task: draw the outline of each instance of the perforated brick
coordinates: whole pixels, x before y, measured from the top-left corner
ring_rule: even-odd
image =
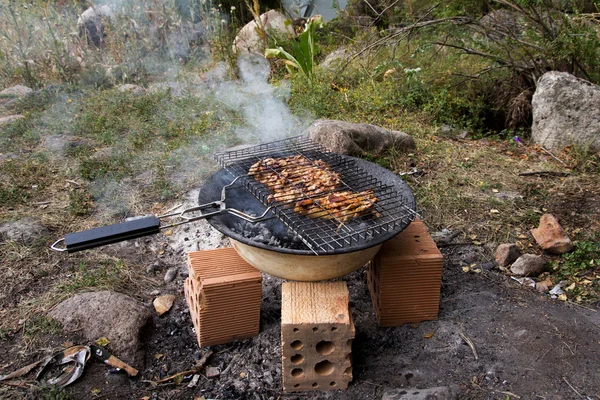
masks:
[[[184,284],[184,290],[200,348],[258,335],[259,330],[261,300],[262,302],[262,278],[260,272],[248,264],[231,248],[194,252],[188,253],[188,263],[189,275]]]
[[[367,280],[379,326],[397,326],[406,323],[414,323],[437,319],[439,307],[443,257],[428,232],[426,227],[422,221],[416,220],[396,237],[384,243],[367,270]]]
[[[352,378],[352,341],[356,335],[349,307],[349,293],[345,282],[287,282],[282,284],[282,315],[281,324],[282,358],[282,376],[284,391],[326,390],[346,389]]]

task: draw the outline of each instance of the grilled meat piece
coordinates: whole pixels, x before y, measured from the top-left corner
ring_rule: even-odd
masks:
[[[335,219],[343,222],[364,215],[378,201],[372,190],[368,190],[356,193],[351,191],[337,191],[341,183],[341,176],[322,160],[310,160],[302,155],[283,158],[265,158],[252,165],[248,172],[256,180],[266,185],[273,193],[267,197],[269,202],[293,203],[295,212],[313,218]]]
[[[251,166],[249,170],[249,174],[254,176],[254,179],[266,185],[273,193],[268,197],[268,201],[287,202],[293,202],[300,198],[312,196],[334,190],[338,187],[341,181],[339,173],[332,170],[330,166],[321,160],[310,160],[302,156],[296,156],[284,158],[267,158],[260,161]]]
[[[339,191],[320,197],[301,200],[296,203],[294,211],[299,214],[306,215],[311,218],[335,219],[344,222],[365,214],[378,200],[372,190],[368,190],[356,193],[349,191]]]

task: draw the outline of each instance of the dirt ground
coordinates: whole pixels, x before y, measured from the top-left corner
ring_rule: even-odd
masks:
[[[171,383],[154,386],[147,382],[189,369],[208,349],[198,349],[187,306],[182,295],[185,276],[185,253],[190,250],[212,248],[226,244],[220,234],[203,222],[178,231],[168,238],[170,245],[161,257],[161,263],[181,266],[179,277],[159,291],[180,294],[174,306],[164,317],[155,316],[144,333],[146,366],[137,366],[141,372],[139,378],[131,379],[121,374],[107,373],[107,367],[95,361],[88,362],[84,375],[67,389],[72,398],[191,399],[197,398],[218,399],[380,399],[386,390],[396,388],[425,388],[452,386],[459,399],[600,399],[600,314],[594,309],[552,299],[523,286],[496,270],[476,274],[463,272],[461,262],[467,254],[475,254],[482,263],[488,259],[481,247],[463,246],[443,247],[444,267],[438,320],[389,328],[378,327],[372,307],[364,268],[343,278],[348,283],[356,335],[353,345],[353,381],[345,391],[322,391],[298,393],[282,393],[280,335],[281,279],[264,275],[260,334],[255,338],[209,348],[213,353],[206,365],[219,367],[223,372],[219,378],[208,379],[203,374],[195,387],[187,388],[188,376],[179,386]],[[148,266],[157,259],[148,249],[166,238],[138,239],[139,246],[113,245],[111,250]],[[0,393],[2,398],[49,398],[49,392],[14,388]],[[76,333],[53,337],[47,347],[57,346],[66,341],[82,343]],[[3,342],[2,354],[10,354],[11,341]],[[477,356],[461,335],[472,340]]]

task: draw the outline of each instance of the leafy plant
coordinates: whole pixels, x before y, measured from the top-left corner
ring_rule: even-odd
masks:
[[[600,232],[596,232],[596,233],[591,240],[577,242],[575,250],[562,256],[562,260],[555,263],[554,267],[557,271],[557,276],[560,280],[571,278],[589,270],[595,270],[600,269]]]
[[[266,49],[265,53],[265,57],[270,58],[279,58],[284,60],[286,67],[290,74],[296,71],[301,71],[308,80],[309,84],[312,86],[314,82],[314,66],[315,44],[316,29],[323,27],[323,21],[320,15],[313,16],[306,24],[304,31],[292,43],[292,53],[289,53],[280,46],[274,48]]]

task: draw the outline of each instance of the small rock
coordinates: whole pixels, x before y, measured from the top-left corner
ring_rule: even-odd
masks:
[[[478,268],[482,270],[489,271],[493,269],[495,265],[493,262],[484,262],[486,263],[477,264],[475,268],[477,269]]]
[[[166,283],[168,283],[174,280],[178,273],[178,268],[176,267],[172,267],[168,269],[164,277],[165,284]]]
[[[208,367],[206,367],[205,372],[206,377],[210,379],[214,378],[219,377],[221,372],[219,368],[218,367],[214,367],[210,366]]]
[[[513,264],[509,270],[514,274],[520,276],[529,276],[527,277],[537,276],[543,272],[546,261],[542,256],[531,254],[524,254],[517,259]]]
[[[472,252],[468,252],[468,253],[462,255],[460,260],[467,264],[471,264],[477,262],[478,256],[476,253]]]
[[[571,251],[573,247],[571,240],[560,225],[555,217],[551,214],[544,214],[540,219],[540,223],[538,228],[532,229],[531,232],[536,241],[542,249],[550,253],[561,254]]]
[[[26,86],[22,85],[16,85],[11,87],[10,87],[0,91],[0,97],[22,97],[28,94],[33,92],[34,91],[30,88]]]
[[[159,316],[164,314],[165,313],[170,310],[176,298],[176,296],[171,294],[172,295],[165,295],[157,297],[153,302],[153,305],[155,309]]]
[[[23,118],[24,118],[24,116],[20,114],[16,114],[18,115],[12,115],[1,117],[0,118],[0,127],[9,125]]]
[[[36,239],[41,238],[49,234],[48,229],[37,220],[33,218],[28,217],[18,220],[0,225],[0,243],[6,240],[10,240],[22,243],[26,245],[30,245],[34,243]]]
[[[442,387],[437,387],[424,389],[408,388],[386,390],[383,394],[381,400],[453,400],[458,398],[455,390],[450,387],[444,386]]]
[[[110,291],[98,291],[78,294],[62,302],[51,310],[50,316],[60,322],[66,331],[76,331],[88,340],[93,341],[101,337],[105,337],[109,340],[113,354],[127,363],[141,365],[143,361],[143,351],[141,347],[140,334],[143,328],[151,317],[151,313],[143,304],[127,295]]]
[[[121,85],[118,89],[120,92],[124,92],[129,93],[135,96],[141,96],[145,94],[146,93],[146,89],[138,85],[132,84],[123,84],[125,85]]]
[[[516,244],[500,244],[496,251],[495,260],[497,265],[501,267],[505,267],[513,263],[521,254],[520,250]]]

